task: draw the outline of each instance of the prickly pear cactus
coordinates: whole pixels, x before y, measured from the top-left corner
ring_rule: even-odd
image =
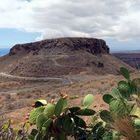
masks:
[[[36,123],[36,120],[39,115],[42,114],[45,108],[43,107],[40,107],[33,109],[30,114],[29,118],[29,122],[32,124]]]
[[[140,119],[135,119],[134,122],[134,126],[136,131],[140,136]]]
[[[120,72],[122,75],[123,76],[128,80],[130,80],[130,74],[128,70],[126,68],[122,67],[120,68]]]
[[[132,127],[138,136],[139,139],[140,135],[140,78],[131,79],[129,71],[125,68],[120,68],[120,74],[126,79],[118,82],[117,87],[113,88],[111,92],[103,95],[104,102],[108,104],[108,110],[100,110],[96,112],[92,109],[92,103],[94,102],[94,98],[93,94],[89,94],[84,98],[81,106],[73,106],[68,104],[69,100],[73,100],[77,98],[73,97],[68,98],[68,95],[61,93],[60,98],[57,102],[48,102],[45,100],[38,100],[35,104],[35,109],[32,110],[29,117],[29,121],[31,124],[35,124],[36,128],[32,130],[31,134],[29,135],[30,139],[28,140],[68,140],[69,136],[76,140],[121,140],[121,136],[126,137],[122,128],[117,127],[116,120],[121,119],[129,118],[130,124],[131,122]],[[92,118],[92,121],[89,123],[84,120],[85,116]]]
[[[128,82],[124,81],[120,81],[118,84],[118,88],[121,94],[124,98],[129,98],[131,94],[131,88]]]
[[[48,118],[49,118],[53,117],[55,109],[55,105],[51,103],[49,103],[45,106],[44,113]]]
[[[84,107],[69,107],[68,102],[68,96],[62,94],[60,99],[55,103],[44,102],[44,104],[39,104],[42,106],[37,107],[31,111],[29,118],[29,122],[32,123],[34,123],[36,125],[36,129],[37,131],[34,135],[30,134],[30,138],[33,137],[34,139],[45,140],[43,139],[49,140],[53,139],[62,140],[67,140],[69,136],[74,137],[78,139],[82,133],[86,135],[83,137],[88,138],[89,136],[89,131],[86,131],[87,125],[83,118],[79,117],[82,116],[93,116],[97,113],[93,110],[88,108],[93,102],[93,95],[89,94],[84,98],[83,103]]]
[[[47,101],[45,100],[37,100],[34,105],[36,108],[42,106],[47,105]]]
[[[103,98],[104,102],[108,104],[114,99],[112,95],[108,94],[104,94],[106,95],[103,95]]]
[[[83,101],[83,103],[84,107],[88,107],[93,104],[94,98],[95,97],[91,94],[87,94],[89,95],[86,95]]]
[[[125,79],[125,80],[118,82],[118,84],[116,88],[113,88],[112,92],[110,94],[106,94],[103,96],[103,100],[109,105],[109,111],[104,110],[100,112],[100,116],[102,120],[106,122],[107,125],[111,127],[114,125],[116,126],[115,124],[116,120],[121,119],[127,119],[129,118],[130,123],[134,125],[130,127],[132,127],[134,128],[138,135],[138,139],[140,139],[140,119],[139,121],[140,115],[140,102],[139,97],[140,89],[139,91],[140,80],[139,78],[133,79],[131,80],[130,74],[128,70],[126,68],[122,68],[121,67],[120,72]],[[107,140],[107,139],[114,140],[120,140],[120,137],[121,135],[125,137],[124,134],[123,128],[122,127],[121,129],[119,125],[120,130],[119,129],[119,133],[114,130],[113,129],[113,133],[107,133],[104,135],[104,139]],[[126,138],[129,139],[129,136]]]
[[[130,115],[131,109],[128,103],[123,101],[124,100],[117,99],[115,99],[111,101],[109,105],[111,113],[115,116],[118,117],[125,117]]]
[[[66,107],[67,103],[67,100],[63,98],[60,98],[56,105],[54,112],[57,117],[60,116],[60,115],[65,107]]]
[[[140,118],[140,108],[138,107],[133,107],[132,112],[131,110],[131,115],[136,116],[134,117]]]
[[[42,128],[42,127],[48,119],[48,117],[43,113],[39,115],[38,116],[36,119],[36,125],[39,130],[43,129]]]

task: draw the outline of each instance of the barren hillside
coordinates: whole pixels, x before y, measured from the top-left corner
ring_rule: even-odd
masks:
[[[91,38],[60,38],[58,39],[50,39],[32,43],[22,44],[18,44],[13,47],[10,51],[9,54],[5,56],[0,58],[0,72],[5,72],[12,75],[16,75],[26,77],[59,77],[65,75],[70,75],[83,73],[92,74],[117,74],[120,67],[124,66],[131,70],[133,70],[131,67],[109,54],[109,48],[104,40]]]
[[[114,53],[113,55],[115,56],[126,63],[133,67],[133,68],[140,69],[140,54],[138,51],[136,52],[131,51],[133,52],[123,53]]]

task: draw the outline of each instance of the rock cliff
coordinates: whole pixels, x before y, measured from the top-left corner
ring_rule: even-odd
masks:
[[[12,75],[16,75],[26,77],[60,77],[66,75],[74,75],[83,73],[86,74],[98,75],[105,74],[118,74],[118,70],[123,66],[128,68],[131,69],[131,67],[114,57],[110,54],[109,48],[104,40],[92,38],[58,38],[56,39],[49,39],[31,43],[23,44],[18,44],[11,48],[9,54],[1,58],[0,59],[0,72],[4,72],[9,73]]]
[[[53,49],[53,50],[55,53],[59,53],[58,49],[60,49],[60,51],[66,52],[80,50],[86,50],[86,51],[96,55],[96,54],[107,53],[108,55],[109,51],[109,47],[107,46],[105,41],[100,39],[90,38],[60,38],[56,39],[51,39],[35,42],[34,43],[20,44],[15,45],[10,51],[9,55],[14,55],[16,54],[25,52],[28,53],[38,54],[43,48],[47,50]],[[56,52],[55,50],[56,48]]]

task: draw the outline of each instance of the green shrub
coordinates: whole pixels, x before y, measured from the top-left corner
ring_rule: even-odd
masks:
[[[139,121],[140,123],[140,80],[139,78],[133,79],[131,79],[130,74],[128,70],[124,68],[122,68],[121,67],[120,72],[125,79],[126,80],[118,82],[118,84],[117,88],[113,89],[112,92],[112,93],[103,95],[103,99],[104,101],[109,104],[109,112],[104,115],[102,111],[100,114],[102,119],[105,116],[107,116],[107,120],[103,119],[108,123],[109,126],[114,125],[114,130],[117,126],[119,129],[119,133],[124,136],[128,138],[126,139],[132,140],[136,140],[140,139],[140,133],[138,133],[140,128]],[[134,132],[130,131],[129,133],[131,134],[132,132],[132,135],[130,136],[127,136],[128,132],[128,126],[129,126],[129,130],[133,128]],[[117,123],[120,119],[120,123],[121,123],[121,120],[123,120],[122,122],[127,122],[127,124],[123,123],[122,124]],[[128,124],[128,123],[133,125],[126,125]],[[135,135],[136,136],[131,137],[133,135]],[[110,122],[110,118],[111,116],[111,120]],[[113,123],[112,121],[113,119]],[[127,126],[124,126],[125,125]]]
[[[93,110],[88,108],[93,102],[93,95],[90,94],[86,96],[83,101],[83,107],[70,107],[68,104],[68,102],[67,95],[64,95],[55,103],[41,104],[35,108],[31,112],[29,117],[29,121],[32,125],[32,123],[36,125],[36,129],[33,129],[30,135],[29,134],[29,139],[32,140],[39,138],[41,140],[54,139],[61,140],[65,140],[69,138],[67,137],[73,137],[76,139],[86,139],[91,135],[89,130],[87,129],[87,125],[82,116],[93,116],[97,113]]]

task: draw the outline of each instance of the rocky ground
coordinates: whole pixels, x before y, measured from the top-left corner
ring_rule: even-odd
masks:
[[[102,100],[102,95],[111,91],[112,88],[115,87],[118,81],[124,77],[119,76],[109,75],[100,76],[98,75],[86,75],[82,73],[78,75],[70,75],[66,77],[72,82],[65,83],[61,81],[44,81],[42,82],[38,81],[34,81],[19,79],[21,80],[6,78],[8,77],[1,77],[0,80],[0,103],[1,101],[0,110],[1,110],[0,115],[5,115],[8,117],[13,119],[13,124],[16,125],[23,124],[25,121],[26,116],[30,111],[32,108],[32,104],[35,100],[40,99],[45,99],[49,101],[52,99],[57,100],[59,97],[59,92],[62,91],[66,92],[69,96],[70,97],[74,95],[78,95],[79,97],[75,100],[71,101],[72,106],[73,105],[80,105],[83,98],[86,94],[91,93],[95,95],[95,101],[92,107],[96,110],[104,108],[107,108],[107,106]],[[140,77],[140,72],[132,73],[133,77]]]

